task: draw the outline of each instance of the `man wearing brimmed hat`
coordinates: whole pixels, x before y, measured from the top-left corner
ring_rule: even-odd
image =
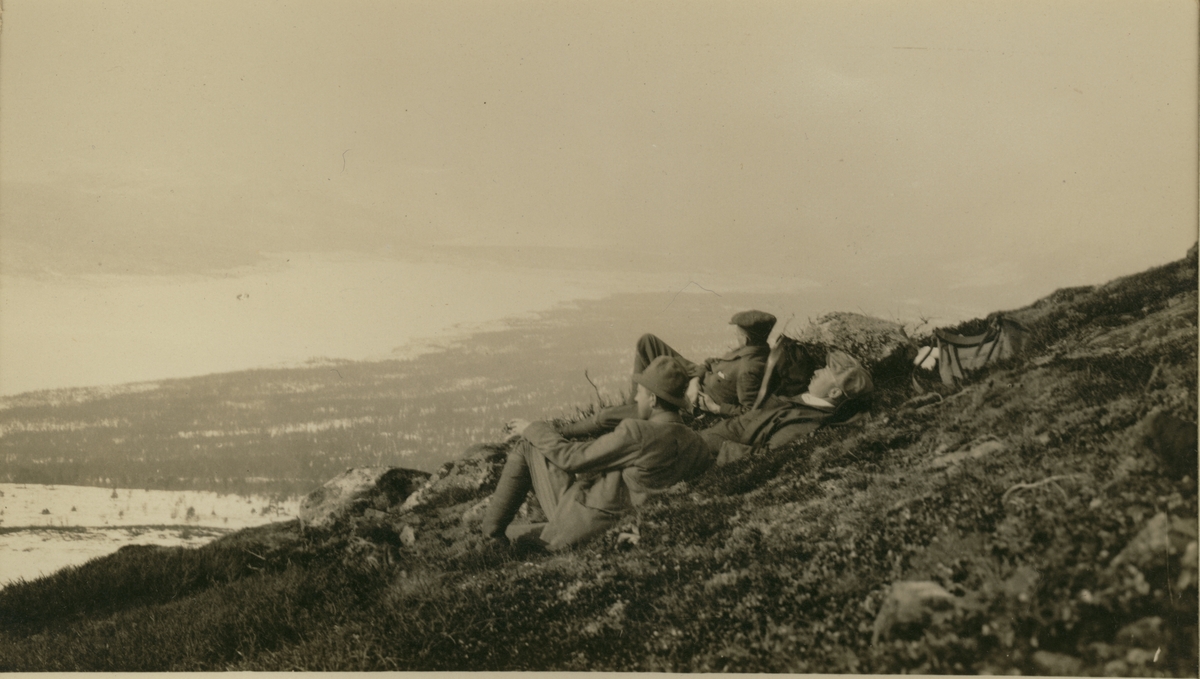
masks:
[[[809,434],[859,402],[873,390],[873,382],[869,374],[856,359],[839,350],[832,350],[827,354],[826,366],[813,372],[806,391],[794,397],[768,396],[759,408],[721,422],[700,432],[716,457],[715,464],[722,465],[740,458],[754,447],[778,447]]]
[[[699,364],[691,362],[655,335],[647,333],[638,340],[635,351],[634,374],[639,373],[656,357],[666,355],[673,356],[681,360],[691,379],[688,396],[690,401],[704,410],[726,416],[737,415],[746,411],[753,405],[760,387],[770,349],[767,341],[776,321],[775,316],[758,310],[749,310],[733,314],[729,324],[736,326],[741,343],[739,347],[719,358],[710,358]]]
[[[755,402],[765,371],[770,350],[767,339],[776,321],[773,315],[756,309],[734,314],[730,322],[737,330],[742,345],[720,358],[710,358],[699,364],[693,363],[653,334],[645,334],[637,341],[633,370],[635,376],[658,356],[671,356],[679,360],[689,377],[686,411],[690,413],[697,406],[709,412],[730,416],[738,415],[750,409]],[[566,436],[577,437],[595,436],[611,429],[633,412],[633,403],[603,408],[591,417],[564,426],[560,431]]]
[[[622,512],[643,502],[648,495],[705,472],[711,464],[713,456],[702,438],[683,423],[678,410],[690,407],[685,397],[689,378],[684,366],[674,357],[660,356],[634,376],[636,414],[620,422],[613,431],[592,441],[574,442],[566,440],[547,422],[512,421],[508,426],[518,439],[509,454],[502,474],[482,521],[484,535],[499,540],[517,540],[538,544],[549,549],[559,549],[588,540],[616,524]],[[548,523],[509,526],[532,487],[548,519]]]

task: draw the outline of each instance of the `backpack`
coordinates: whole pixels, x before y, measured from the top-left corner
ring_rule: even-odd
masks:
[[[988,325],[984,333],[971,336],[963,336],[938,329],[934,330],[938,349],[937,361],[941,379],[944,384],[953,386],[957,380],[962,380],[967,372],[979,370],[997,362],[1018,355],[1023,349],[1027,330],[1022,324],[999,313],[987,318]]]
[[[824,363],[825,357],[822,349],[813,345],[805,344],[781,334],[769,353],[762,383],[751,410],[758,410],[768,395],[777,395],[783,397],[795,396],[805,392],[814,372]]]

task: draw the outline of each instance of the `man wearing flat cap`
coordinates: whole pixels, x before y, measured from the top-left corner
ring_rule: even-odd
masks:
[[[689,361],[655,335],[647,333],[639,339],[635,349],[634,374],[640,373],[656,356],[669,355],[680,359],[690,376],[688,398],[693,404],[707,411],[726,416],[740,415],[753,406],[763,378],[770,349],[767,340],[777,320],[772,314],[756,310],[749,310],[734,314],[730,321],[737,329],[741,346],[719,358],[709,358],[699,364]]]
[[[728,417],[740,415],[750,410],[755,402],[765,371],[770,350],[767,339],[777,320],[772,314],[756,310],[735,313],[730,322],[738,332],[740,346],[722,357],[706,359],[703,363],[693,363],[655,335],[646,333],[637,341],[633,368],[635,392],[637,384],[636,378],[656,357],[671,356],[679,361],[689,378],[684,411],[691,412],[695,407]],[[634,404],[628,403],[602,408],[595,415],[561,427],[559,432],[568,437],[591,437],[610,430],[634,411]]]
[[[616,524],[624,511],[642,503],[648,495],[705,472],[714,458],[703,438],[683,423],[679,410],[690,407],[685,397],[690,376],[681,361],[669,356],[658,356],[632,377],[636,386],[634,411],[611,432],[591,441],[572,442],[567,440],[547,422],[512,421],[508,427],[518,439],[510,453],[482,522],[483,534],[498,541],[515,540],[556,550],[586,541]],[[549,522],[518,526],[511,523],[532,487]]]

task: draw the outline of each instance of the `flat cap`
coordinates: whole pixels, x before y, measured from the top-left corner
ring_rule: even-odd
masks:
[[[776,317],[766,312],[755,310],[750,310],[735,313],[731,319],[730,324],[736,325],[743,328],[752,334],[763,335],[769,334],[776,322]]]

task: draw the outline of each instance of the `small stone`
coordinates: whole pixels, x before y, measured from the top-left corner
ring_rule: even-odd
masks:
[[[1132,648],[1126,654],[1125,661],[1129,666],[1134,667],[1142,666],[1156,662],[1156,659],[1159,654],[1158,649],[1150,650],[1142,648]]]
[[[1166,644],[1166,639],[1163,629],[1163,618],[1156,616],[1151,616],[1139,620],[1123,627],[1119,630],[1113,640],[1114,644],[1137,647],[1145,649],[1154,649]]]
[[[401,530],[399,535],[401,543],[409,548],[414,545],[416,541],[415,531],[411,526],[405,525]]]
[[[461,523],[471,523],[481,521],[484,513],[490,504],[491,498],[489,497],[480,501],[464,512],[461,518]]]
[[[1118,659],[1109,662],[1104,665],[1104,676],[1115,677],[1120,677],[1129,676],[1130,672],[1129,665],[1123,660]]]
[[[1087,645],[1090,653],[1097,661],[1105,662],[1110,660],[1120,654],[1111,645],[1101,642],[1093,642]]]
[[[1200,580],[1198,577],[1197,554],[1197,541],[1193,540],[1188,544],[1180,561],[1180,575],[1176,585],[1177,589],[1182,590],[1194,585]]]
[[[1057,676],[1074,676],[1079,674],[1083,664],[1080,659],[1068,655],[1040,650],[1033,654],[1032,659],[1034,664],[1042,674]]]
[[[874,623],[872,643],[897,637],[911,637],[936,620],[952,613],[956,607],[956,598],[938,584],[931,581],[895,582],[882,605]]]

